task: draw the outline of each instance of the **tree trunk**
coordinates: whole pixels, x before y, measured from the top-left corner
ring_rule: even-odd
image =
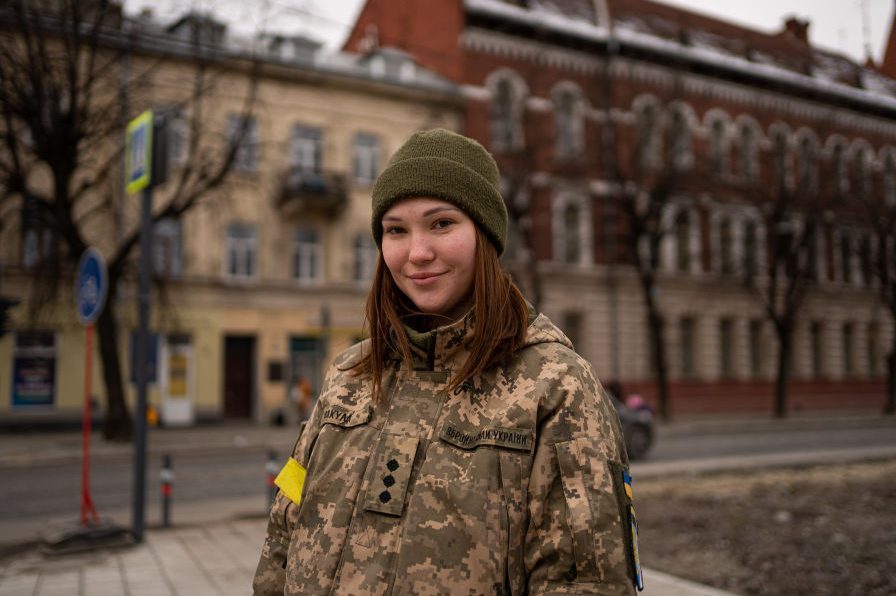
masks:
[[[775,418],[783,418],[787,416],[787,392],[790,362],[790,347],[792,339],[792,330],[790,325],[775,326],[778,334],[778,340],[779,350],[777,362],[777,371],[775,387],[774,414]]]
[[[105,389],[106,393],[106,416],[103,428],[103,435],[106,440],[124,442],[131,440],[133,431],[133,424],[126,403],[118,343],[119,335],[117,321],[114,314],[114,299],[111,295],[113,291],[112,287],[113,282],[110,277],[110,295],[98,321],[97,328]]]
[[[885,406],[883,413],[887,415],[891,415],[896,414],[896,330],[894,330],[891,348],[887,358],[888,367],[887,376],[887,393]]]
[[[659,410],[660,418],[666,421],[670,420],[671,416],[669,404],[669,387],[665,353],[665,344],[663,336],[664,321],[651,300],[648,312],[650,330],[649,328],[652,347],[653,365],[656,376]]]

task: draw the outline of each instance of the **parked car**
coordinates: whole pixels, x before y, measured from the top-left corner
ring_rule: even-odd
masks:
[[[651,448],[654,438],[654,417],[652,412],[647,406],[635,408],[629,408],[611,393],[607,392],[619,416],[628,455],[631,460],[643,459]]]

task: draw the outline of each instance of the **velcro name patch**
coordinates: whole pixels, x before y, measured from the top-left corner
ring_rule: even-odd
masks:
[[[463,429],[451,424],[446,424],[440,434],[440,439],[463,449],[472,449],[482,446],[493,446],[531,452],[534,447],[534,432],[529,429],[488,428],[482,429]]]

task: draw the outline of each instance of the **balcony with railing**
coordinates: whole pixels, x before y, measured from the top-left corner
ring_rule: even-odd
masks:
[[[282,214],[288,217],[304,215],[323,215],[331,217],[337,215],[344,209],[348,202],[348,189],[347,178],[344,173],[322,170],[311,170],[295,168],[287,171],[284,176],[279,201],[279,207]]]

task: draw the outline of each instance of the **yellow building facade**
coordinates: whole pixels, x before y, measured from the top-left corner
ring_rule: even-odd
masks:
[[[155,278],[151,303],[150,404],[158,410],[162,424],[183,425],[205,419],[240,418],[263,422],[295,419],[299,393],[309,390],[315,397],[331,358],[363,336],[364,304],[378,254],[370,233],[370,191],[374,179],[392,153],[416,130],[438,126],[459,130],[461,100],[458,88],[421,68],[405,55],[383,47],[365,57],[308,52],[307,39],[266,40],[256,77],[255,99],[228,180],[178,220],[159,220],[154,227],[152,255]],[[29,247],[22,221],[0,228],[3,295],[17,300],[10,331],[0,338],[0,422],[25,423],[42,419],[76,419],[84,405],[85,330],[77,323],[71,291],[37,318],[28,318]],[[209,87],[202,126],[224,139],[242,122],[251,75],[248,63],[233,50],[234,68],[220,70]],[[191,64],[181,56],[156,66],[145,93],[133,103],[166,109],[189,90]],[[132,355],[137,319],[136,279],[129,279],[120,286],[116,307],[122,336],[119,347],[130,404],[135,402]],[[91,231],[91,244],[108,251],[114,237],[138,224],[138,197],[123,197],[114,220]],[[189,144],[189,131],[173,117],[168,134],[183,145],[172,148],[173,180],[179,166],[179,151]],[[92,393],[104,404],[101,364],[94,340]],[[154,191],[157,210],[170,188],[163,186]],[[134,70],[151,57],[135,56],[129,67]]]

